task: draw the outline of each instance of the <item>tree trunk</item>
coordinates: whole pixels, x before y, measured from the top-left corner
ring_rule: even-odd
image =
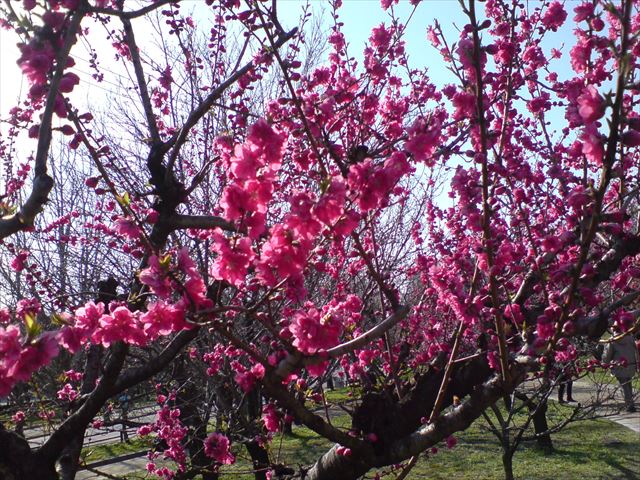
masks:
[[[513,469],[513,456],[516,450],[509,448],[503,448],[502,460],[505,477],[505,480],[514,480]]]
[[[4,427],[0,427],[0,478],[4,480],[58,480],[59,478],[55,468],[55,463],[38,461],[32,452],[27,441],[19,435],[14,432],[6,431]]]
[[[61,480],[74,480],[78,469],[80,456],[84,442],[84,438],[86,431],[86,426],[69,440],[68,444],[64,449],[60,457],[61,476]],[[88,394],[92,391],[100,374],[101,362],[104,347],[97,345],[91,345],[88,350],[84,370],[83,381],[80,392],[83,395]],[[101,292],[102,296],[97,299],[100,301],[108,301]],[[115,296],[115,286],[113,291]]]
[[[251,457],[254,470],[254,475],[256,480],[267,480],[267,471],[270,466],[269,456],[267,450],[254,440],[249,442],[245,442],[245,446]]]
[[[546,416],[547,408],[547,401],[545,400],[538,405],[533,414],[533,418],[534,430],[537,436],[537,445],[547,453],[551,453],[553,450],[553,446],[550,434],[548,432],[549,428]]]
[[[183,424],[189,427],[189,431],[187,443],[191,464],[194,469],[200,471],[202,480],[218,480],[219,474],[213,470],[213,464],[210,458],[205,455],[203,446],[207,433],[207,425],[198,408],[201,404],[202,400],[202,393],[198,387],[190,377],[190,373],[186,366],[188,361],[183,357],[177,362],[176,369],[176,379],[182,386],[176,396],[176,405],[180,410],[180,416]]]

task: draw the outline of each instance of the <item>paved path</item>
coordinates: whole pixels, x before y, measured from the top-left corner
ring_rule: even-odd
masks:
[[[583,405],[598,405],[594,413],[594,417],[605,418],[618,423],[636,432],[640,433],[640,392],[634,391],[635,404],[638,411],[634,413],[626,412],[621,387],[617,384],[596,385],[590,382],[583,380],[573,382],[573,398]]]
[[[112,426],[97,428],[89,427],[86,432],[84,446],[93,446],[120,442],[120,437],[121,425],[112,425]],[[41,446],[50,435],[50,428],[39,426],[34,428],[24,428],[25,437],[32,448]],[[128,417],[129,421],[135,422],[141,424],[153,422],[155,417],[155,410],[153,407],[145,406],[132,409]],[[136,435],[137,427],[128,427],[126,430],[130,438]],[[113,421],[117,422],[119,417],[116,413],[113,417]]]

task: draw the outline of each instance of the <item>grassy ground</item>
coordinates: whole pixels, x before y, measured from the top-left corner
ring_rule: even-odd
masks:
[[[523,444],[514,456],[514,473],[518,480],[574,479],[587,480],[640,480],[640,435],[612,422],[604,420],[591,420],[572,424],[553,436],[555,453],[547,455],[532,443]],[[504,478],[500,456],[501,452],[497,439],[487,430],[485,421],[480,419],[468,430],[457,435],[458,445],[450,450],[443,446],[436,455],[423,456],[407,478],[415,480],[423,479],[436,480],[499,480]],[[293,467],[311,463],[331,445],[305,427],[296,427],[292,436],[277,437],[272,444],[272,456]],[[224,469],[221,479],[253,479],[245,452],[239,451],[237,464]],[[333,422],[346,427],[347,417],[341,417]],[[367,478],[373,478],[375,471],[371,471]]]
[[[153,440],[151,437],[136,437],[131,439],[129,443],[116,443],[98,446],[86,447],[82,450],[81,457],[84,462],[88,464],[111,458],[145,450],[151,448]]]
[[[515,477],[519,480],[575,479],[584,480],[640,480],[640,435],[608,420],[590,420],[573,423],[560,432],[553,435],[554,453],[548,454],[537,448],[534,442],[523,443],[516,453],[513,460]],[[500,480],[504,477],[501,461],[501,451],[498,441],[488,430],[485,419],[479,419],[468,430],[457,435],[458,445],[452,449],[441,446],[436,454],[422,457],[407,478],[414,480],[424,479],[435,480]],[[292,435],[277,435],[270,446],[271,459],[276,463],[285,464],[295,469],[312,463],[332,445],[305,427],[295,426]],[[136,438],[131,444],[119,444],[94,448],[85,461],[92,462],[142,449],[150,445]],[[222,469],[221,479],[253,480],[250,460],[244,448],[235,449],[237,463]],[[571,407],[555,405],[548,412],[548,422],[552,425],[569,413]],[[331,403],[349,400],[348,389],[338,389],[329,393]],[[333,424],[346,430],[349,426],[349,419],[345,414],[332,418]],[[376,472],[372,470],[366,478],[373,478]],[[129,474],[128,478],[139,478]]]
[[[640,458],[638,454],[640,447],[640,435],[612,422],[600,420],[582,422],[571,425],[553,437],[555,453],[547,455],[531,443],[523,445],[514,456],[514,473],[516,478],[523,480],[542,480],[559,478],[566,479],[599,480],[610,479],[629,480],[640,479]],[[475,425],[458,436],[459,442],[455,449],[441,451],[427,460],[422,460],[416,467],[408,478],[428,478],[432,480],[445,480],[499,479],[504,478],[500,457],[500,448],[496,439],[492,437],[479,426]]]

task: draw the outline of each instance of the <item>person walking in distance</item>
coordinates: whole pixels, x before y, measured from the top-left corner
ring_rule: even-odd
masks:
[[[606,345],[603,354],[602,361],[605,363],[616,362],[610,372],[616,377],[622,388],[627,412],[636,412],[633,400],[632,380],[637,368],[639,364],[638,354],[633,336],[631,335],[624,335]],[[614,336],[619,335],[623,332],[614,331]]]

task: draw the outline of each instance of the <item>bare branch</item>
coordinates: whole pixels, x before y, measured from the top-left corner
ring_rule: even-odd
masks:
[[[178,3],[182,0],[158,0],[153,3],[137,10],[124,12],[124,11],[115,10],[110,8],[92,7],[89,11],[90,13],[94,13],[118,17],[122,19],[132,19],[144,16],[149,13],[170,3]]]
[[[167,219],[168,224],[175,229],[211,229],[220,228],[226,231],[235,232],[239,230],[234,224],[220,217],[205,215],[193,215],[175,214]]]
[[[147,87],[147,85],[138,48],[132,26],[130,20],[126,18],[121,18],[125,34],[125,41],[128,46],[134,68],[140,96],[147,121],[150,135],[153,144],[160,144],[161,140],[152,107]]]
[[[211,92],[197,108],[193,110],[180,130],[167,143],[167,147],[173,147],[167,170],[167,173],[171,171],[179,153],[180,148],[184,143],[190,131],[197,123],[210,109],[214,104],[230,86],[234,84],[254,67],[254,62],[250,61]],[[279,38],[274,44],[274,48],[279,48],[296,35],[298,30],[295,28]]]

